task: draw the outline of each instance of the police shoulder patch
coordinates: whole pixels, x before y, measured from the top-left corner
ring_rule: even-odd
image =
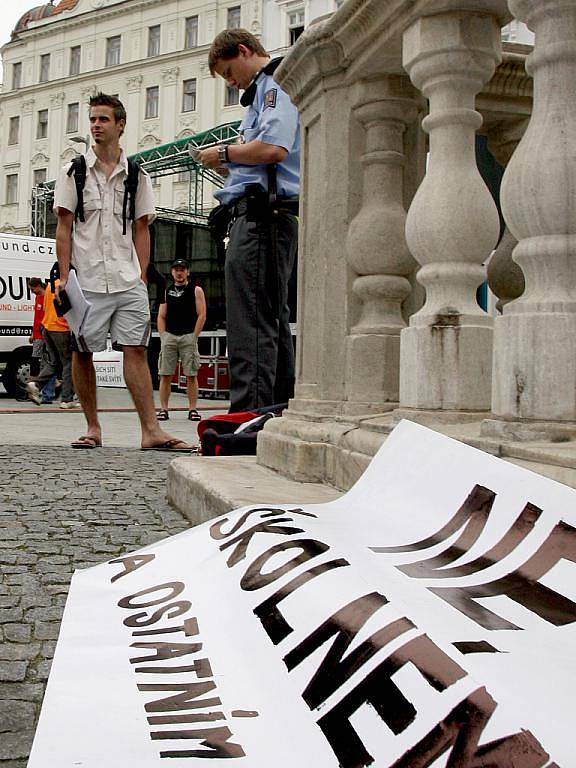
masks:
[[[277,94],[277,88],[273,88],[269,90],[264,94],[264,109],[268,108],[268,107],[272,108],[276,108]]]

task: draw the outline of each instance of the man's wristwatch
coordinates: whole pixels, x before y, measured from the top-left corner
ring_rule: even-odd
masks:
[[[230,161],[228,153],[228,145],[221,145],[217,147],[218,155],[218,159],[220,163],[225,164],[229,163]]]

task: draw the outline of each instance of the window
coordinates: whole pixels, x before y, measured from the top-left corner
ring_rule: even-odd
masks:
[[[197,47],[198,43],[198,16],[187,17],[185,23],[185,49]]]
[[[231,106],[239,104],[239,91],[237,87],[226,84],[225,96],[224,101],[224,106]]]
[[[160,55],[160,45],[161,25],[156,25],[149,27],[148,32],[148,57],[154,57]]]
[[[79,121],[79,102],[68,104],[67,116],[66,131],[68,133],[75,133],[78,131]]]
[[[48,111],[49,110],[46,109],[38,111],[37,137],[36,135],[36,139],[42,139],[47,137],[48,133]]]
[[[33,170],[33,186],[37,186],[40,184],[45,182],[47,177],[47,168],[41,168]]]
[[[70,58],[69,75],[76,75],[80,73],[81,53],[81,46],[73,46],[70,50]]]
[[[159,86],[154,86],[146,89],[145,119],[154,118],[158,117],[159,111]]]
[[[50,54],[43,54],[40,58],[40,67],[39,82],[46,82],[49,80],[50,70]]]
[[[289,45],[293,45],[303,32],[305,27],[304,20],[304,10],[300,9],[289,13],[288,18]]]
[[[196,78],[183,81],[183,91],[182,112],[196,111],[196,105],[197,83]]]
[[[12,71],[12,86],[13,90],[19,89],[22,85],[22,62],[18,62],[13,64]]]
[[[240,28],[241,24],[241,10],[240,6],[236,6],[228,8],[227,13],[227,28],[231,29],[234,28]]]
[[[10,174],[6,176],[6,204],[13,204],[17,203],[18,199],[18,174]]]
[[[9,129],[8,144],[11,145],[18,144],[19,140],[20,116],[15,116],[10,118],[9,123]]]
[[[121,36],[119,35],[113,37],[107,38],[106,51],[106,67],[117,66],[120,62],[121,42]]]

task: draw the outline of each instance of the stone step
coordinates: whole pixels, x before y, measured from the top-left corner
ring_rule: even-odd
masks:
[[[255,457],[178,457],[169,465],[167,481],[167,497],[171,504],[184,514],[194,526],[246,505],[304,504],[325,503],[340,497],[343,492],[326,485],[294,481],[258,464]]]

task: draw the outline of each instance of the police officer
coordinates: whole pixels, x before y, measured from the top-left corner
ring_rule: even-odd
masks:
[[[281,60],[271,60],[257,38],[244,29],[229,29],[220,33],[212,43],[208,63],[212,75],[218,74],[229,84],[244,91],[240,102],[247,108],[241,127],[245,143],[207,148],[198,154],[203,167],[219,169],[227,177],[224,188],[214,193],[219,202],[229,207],[232,217],[225,267],[227,323],[227,343],[231,377],[231,412],[247,410],[287,401],[294,393],[294,349],[289,325],[288,282],[295,262],[297,245],[297,203],[299,191],[299,162],[300,140],[298,113],[288,96],[272,77]]]

